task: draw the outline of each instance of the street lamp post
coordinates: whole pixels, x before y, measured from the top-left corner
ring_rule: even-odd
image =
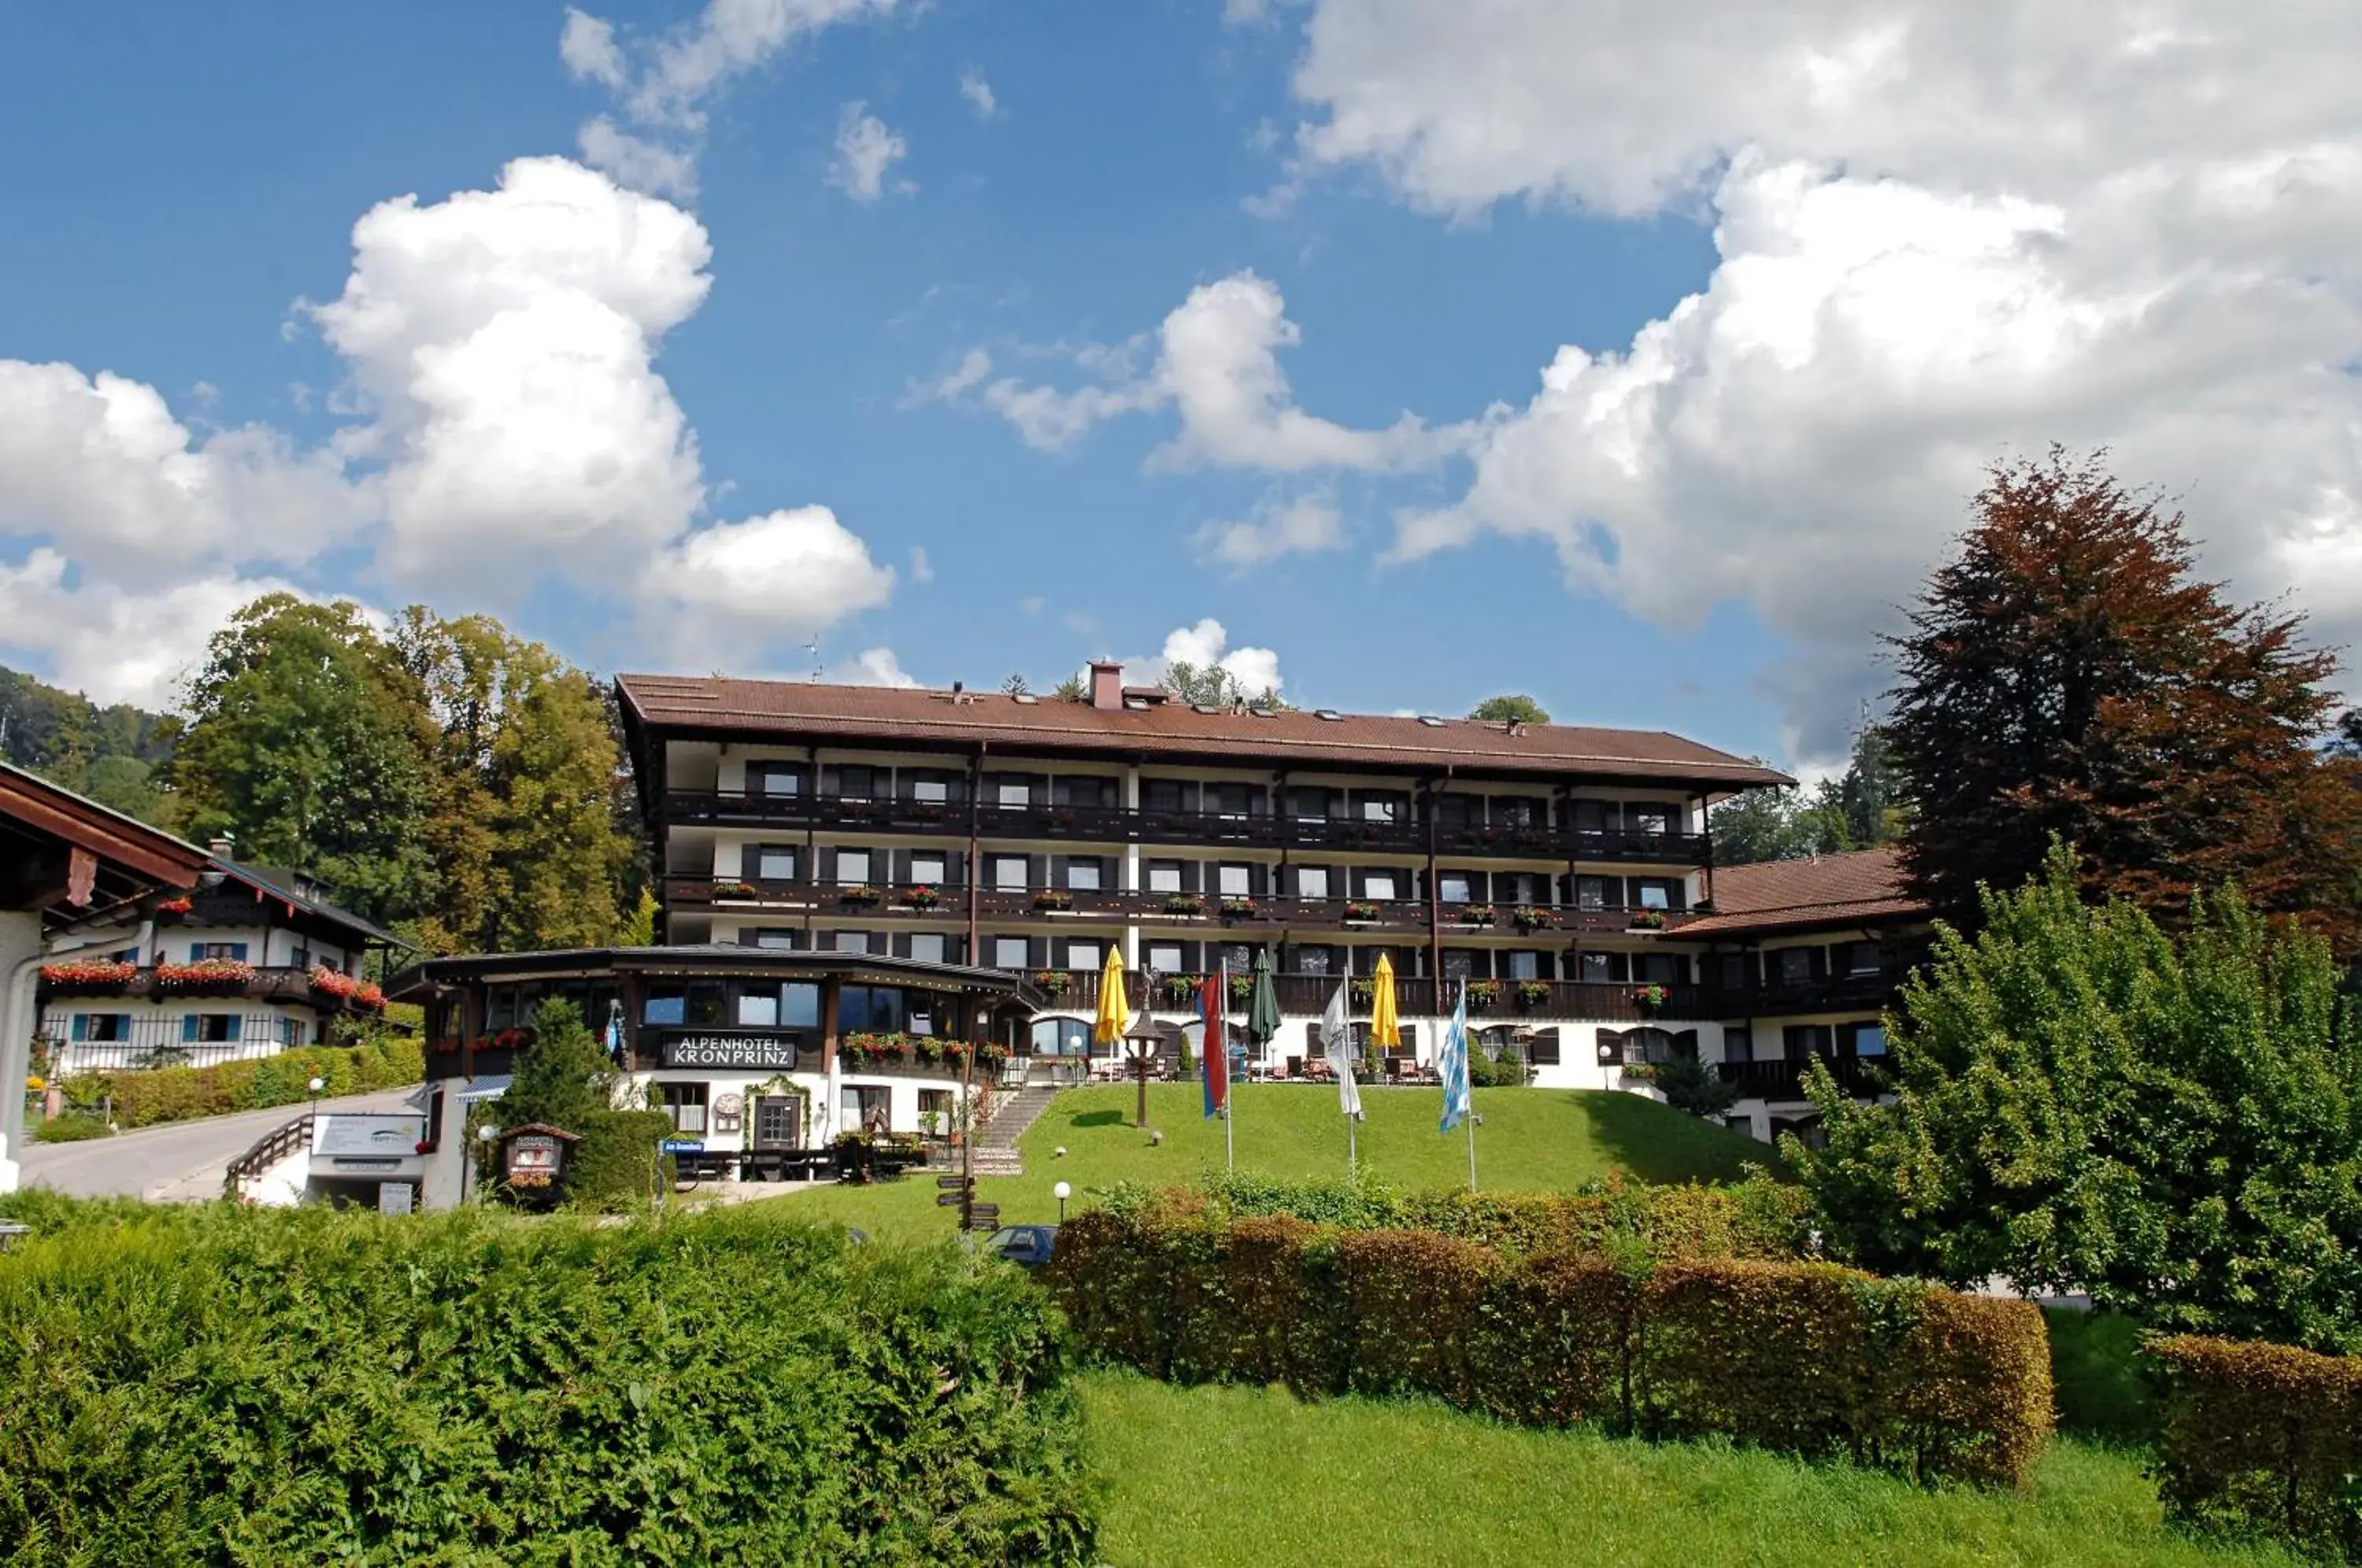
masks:
[[[486,1165],[491,1156],[492,1145],[498,1136],[498,1128],[489,1123],[480,1125],[476,1135],[480,1154],[469,1183],[469,1195],[472,1201],[478,1196]]]
[[[314,1117],[315,1127],[319,1110],[319,1101],[326,1086],[323,1077],[315,1076],[309,1079],[308,1088],[312,1098]]]
[[[1065,1207],[1072,1191],[1071,1186],[1068,1182],[1062,1180],[1054,1184],[1053,1193],[1059,1205],[1059,1222],[1063,1224],[1065,1214]]]

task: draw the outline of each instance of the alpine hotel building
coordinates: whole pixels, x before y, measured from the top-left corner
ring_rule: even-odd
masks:
[[[1479,1048],[1520,1055],[1540,1086],[1646,1088],[1646,1066],[1682,1055],[1714,1066],[1743,1092],[1731,1121],[1762,1137],[1810,1116],[1797,1085],[1805,1059],[1819,1055],[1853,1084],[1883,1047],[1878,1010],[1918,953],[1923,922],[1883,853],[1716,871],[1707,809],[1739,790],[1790,782],[1760,765],[1665,733],[1188,704],[1092,665],[1086,699],[666,676],[620,676],[617,692],[662,888],[662,943],[677,949],[789,952],[833,968],[943,966],[1009,975],[1008,1079],[1048,1077],[1084,1054],[1106,954],[1121,953],[1132,1005],[1187,1023],[1187,987],[1225,960],[1239,974],[1269,947],[1287,1021],[1265,1065],[1277,1072],[1317,1052],[1314,1023],[1340,978],[1365,979],[1384,953],[1397,975],[1403,1063],[1430,1059],[1462,979]],[[654,1071],[669,1101],[738,1104],[758,1086],[703,1068]],[[919,1126],[916,1097],[881,1107],[897,1131]]]

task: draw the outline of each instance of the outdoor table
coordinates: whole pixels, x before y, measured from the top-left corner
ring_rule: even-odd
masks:
[[[0,1222],[0,1253],[10,1251],[17,1240],[31,1233],[29,1225],[18,1222]]]

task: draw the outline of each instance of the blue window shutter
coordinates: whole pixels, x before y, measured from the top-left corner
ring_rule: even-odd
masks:
[[[85,1013],[77,1013],[72,1016],[71,1026],[71,1038],[77,1043],[86,1040],[88,1033],[89,1015]]]
[[[229,944],[233,959],[243,962],[247,959],[248,951],[248,944],[245,943]]]
[[[201,962],[204,957],[204,944],[200,943],[192,943],[190,952],[190,962]]]
[[[195,1043],[199,1037],[199,1014],[190,1013],[182,1015],[182,1038],[184,1043]]]

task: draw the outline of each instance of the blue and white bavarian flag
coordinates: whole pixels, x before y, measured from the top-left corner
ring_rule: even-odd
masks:
[[[1463,980],[1458,1002],[1447,1026],[1438,1059],[1438,1067],[1444,1097],[1444,1109],[1439,1131],[1449,1134],[1470,1115],[1471,1100],[1466,1013],[1466,986]]]
[[[1348,981],[1341,980],[1323,1015],[1319,1027],[1326,1058],[1338,1083],[1342,1115],[1358,1120],[1362,1115],[1362,1105],[1355,1078],[1347,997]]]

